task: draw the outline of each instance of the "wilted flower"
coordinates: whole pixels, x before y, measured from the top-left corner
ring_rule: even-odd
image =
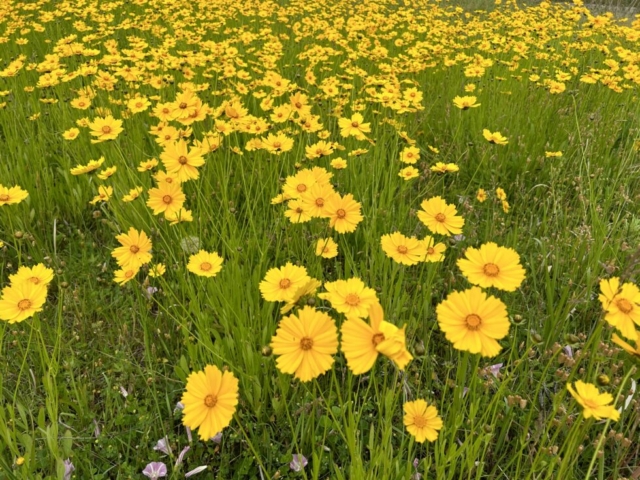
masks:
[[[307,466],[308,462],[307,458],[300,454],[293,454],[293,458],[291,462],[290,463],[290,468],[296,472],[300,472],[301,471]]]

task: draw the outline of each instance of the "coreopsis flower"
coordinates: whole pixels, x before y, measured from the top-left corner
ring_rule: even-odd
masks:
[[[421,205],[422,210],[418,211],[417,215],[419,219],[431,232],[447,236],[452,235],[461,234],[464,223],[464,219],[457,215],[457,210],[454,205],[448,204],[439,196],[435,196],[422,202]]]
[[[612,336],[612,342],[621,347],[623,350],[636,358],[640,359],[640,334],[636,330],[636,337],[635,341],[636,345],[635,347],[621,339],[618,335],[614,334]]]
[[[423,243],[426,250],[425,256],[423,260],[426,262],[442,262],[444,259],[444,253],[446,249],[446,245],[443,243],[436,243],[433,237],[426,235],[422,240]]]
[[[454,105],[458,108],[463,110],[467,110],[471,108],[479,107],[482,104],[476,103],[477,99],[475,96],[456,96],[453,100]]]
[[[222,268],[223,258],[215,252],[211,253],[201,249],[198,253],[190,256],[187,268],[190,272],[200,276],[211,277],[215,277]]]
[[[104,118],[97,118],[89,124],[90,132],[91,135],[97,139],[91,141],[94,143],[101,142],[103,141],[116,139],[123,130],[122,125],[122,121],[114,119],[110,114]]]
[[[451,163],[437,162],[434,166],[430,167],[430,171],[437,173],[442,173],[442,174],[450,172],[455,172],[459,171],[459,167],[454,163]]]
[[[78,165],[70,170],[70,173],[75,176],[92,172],[98,169],[105,161],[104,157],[100,157],[99,159],[95,160],[90,160],[87,165]]]
[[[495,193],[496,193],[496,197],[501,201],[506,201],[507,199],[507,195],[505,191],[505,190],[500,187],[497,187]]]
[[[266,138],[261,138],[262,147],[270,153],[274,154],[279,155],[292,149],[294,144],[294,140],[281,133],[275,135],[270,133]]]
[[[487,200],[487,195],[485,190],[481,188],[479,188],[476,195],[476,199],[481,203],[482,203]]]
[[[328,217],[325,207],[326,203],[337,194],[330,183],[325,185],[318,183],[316,183],[300,195],[300,199],[304,205],[310,216],[320,218]]]
[[[400,153],[400,161],[407,164],[415,164],[419,160],[420,156],[420,149],[416,147],[405,147]]]
[[[131,226],[127,234],[117,234],[116,238],[122,246],[113,250],[112,255],[120,266],[124,268],[128,267],[137,268],[149,262],[152,257],[151,253],[152,245],[151,241],[144,231],[138,231]]]
[[[84,110],[88,109],[91,105],[91,99],[85,96],[81,96],[72,100],[70,103],[71,106],[76,109]]]
[[[98,179],[105,180],[112,176],[117,170],[117,166],[113,166],[103,170],[96,175]]]
[[[117,270],[114,273],[114,282],[118,283],[119,285],[123,285],[127,283],[133,279],[138,273],[140,269],[139,267],[135,267],[127,265],[127,266]]]
[[[284,214],[292,223],[302,223],[310,221],[312,217],[309,206],[299,199],[293,199],[287,202],[287,209]]]
[[[186,142],[182,138],[176,142],[165,145],[165,150],[161,153],[160,158],[167,172],[176,176],[181,183],[193,179],[197,179],[199,176],[198,168],[206,162],[202,156],[202,151],[198,148],[189,148]]]
[[[630,340],[636,340],[637,336],[635,325],[640,325],[640,289],[634,284],[628,282],[621,285],[618,277],[613,277],[610,279],[601,279],[600,286],[601,293],[599,299],[605,311],[605,320],[612,326],[618,329],[624,337]]]
[[[53,279],[54,273],[52,269],[47,267],[44,264],[40,263],[32,267],[21,266],[16,273],[9,276],[9,279],[12,285],[18,285],[22,283],[27,282],[37,285],[42,285],[47,286]]]
[[[140,172],[150,171],[158,165],[158,160],[154,158],[153,157],[152,159],[141,161],[136,169]]]
[[[465,251],[465,258],[458,259],[457,264],[463,274],[470,282],[483,288],[493,287],[507,291],[515,291],[521,284],[525,278],[525,269],[521,266],[519,254],[513,249],[499,246],[492,241],[481,245],[478,249],[471,247]]]
[[[331,159],[330,166],[333,168],[337,170],[346,169],[348,165],[346,160],[340,157],[339,157],[332,160]]]
[[[168,173],[164,171],[160,170],[153,175],[153,179],[154,178],[158,184],[165,183],[174,184],[178,184],[183,183],[179,179],[178,175],[174,173]]]
[[[330,316],[311,307],[306,306],[293,315],[282,318],[276,333],[272,338],[271,345],[274,355],[278,356],[277,367],[283,373],[292,374],[302,382],[306,382],[316,378],[330,369],[334,361],[333,355],[338,352],[338,332],[334,321]]]
[[[191,430],[198,429],[198,433],[201,440],[209,440],[229,425],[235,411],[238,400],[238,380],[231,371],[222,372],[216,366],[208,365],[203,370],[191,373],[187,379],[185,391],[181,398],[181,402],[184,406],[182,423]]]
[[[317,240],[315,254],[322,257],[327,259],[336,257],[338,254],[338,246],[334,240],[330,238],[321,238]]]
[[[145,97],[135,97],[137,98],[130,99],[127,103],[127,107],[131,113],[139,113],[147,110],[152,103]]]
[[[548,158],[557,157],[561,157],[563,156],[563,152],[561,151],[545,151],[545,157]]]
[[[402,371],[413,357],[406,348],[405,328],[400,328],[384,320],[384,312],[377,300],[369,304],[368,314],[370,323],[356,317],[348,317],[341,327],[341,349],[345,356],[348,366],[352,373],[356,375],[366,373],[372,368],[380,354],[389,358]]]
[[[427,403],[424,399],[418,399],[414,401],[406,402],[403,407],[404,414],[403,422],[408,431],[415,439],[417,443],[422,443],[426,440],[433,442],[438,438],[438,431],[442,428],[443,424],[442,418],[438,414],[436,407]]]
[[[493,144],[504,145],[508,144],[508,139],[500,134],[500,132],[491,132],[487,129],[483,129],[483,136],[488,142]]]
[[[371,132],[370,123],[364,123],[364,118],[359,112],[352,115],[351,119],[345,118],[339,118],[338,124],[341,130],[340,132],[342,137],[346,137],[353,136],[357,139],[361,140],[366,138],[365,133]]]
[[[316,295],[317,290],[322,284],[318,279],[310,278],[306,283],[301,285],[280,310],[280,313],[284,315],[294,308],[296,305],[300,305],[300,301],[305,297],[310,298]]]
[[[612,404],[614,400],[611,394],[607,393],[600,393],[595,385],[578,380],[575,384],[575,390],[571,384],[567,384],[567,389],[574,398],[583,408],[583,414],[586,419],[592,417],[597,420],[608,419],[615,421],[619,420],[620,414]]]
[[[0,206],[15,204],[19,203],[23,200],[29,196],[28,192],[20,187],[21,186],[6,187],[0,184]]]
[[[170,214],[181,209],[185,201],[186,197],[179,183],[175,182],[170,183],[164,182],[160,182],[157,187],[153,188],[148,191],[149,197],[147,201],[147,206],[153,210],[154,215],[157,215],[161,213]]]
[[[149,276],[152,277],[159,277],[163,276],[166,272],[166,266],[162,263],[157,263],[159,264],[152,265],[149,269]]]
[[[264,279],[259,285],[262,296],[266,301],[280,302],[281,301],[289,301],[296,293],[301,286],[306,285],[310,278],[307,273],[306,268],[293,265],[289,262],[280,268],[273,268],[267,271]]]
[[[371,305],[378,302],[375,290],[367,287],[361,279],[355,277],[347,280],[339,280],[324,284],[327,292],[317,295],[321,298],[329,301],[334,309],[340,313],[344,313],[348,317],[355,317],[364,318],[368,315]]]
[[[409,166],[404,168],[399,171],[398,175],[406,181],[419,177],[419,170],[413,166]]]
[[[448,340],[453,343],[454,348],[474,353],[479,353],[483,356],[492,357],[497,355],[502,348],[497,340],[504,338],[508,333],[510,325],[508,320],[506,307],[502,301],[495,297],[487,295],[477,286],[461,292],[455,291],[449,294],[447,298],[437,306],[436,311],[438,324]]]
[[[0,319],[12,323],[20,322],[32,316],[37,312],[42,311],[47,295],[46,284],[37,284],[27,281],[13,285],[9,285],[2,290],[2,295],[0,299]]]
[[[358,225],[364,218],[361,214],[361,204],[355,200],[351,194],[347,194],[343,196],[337,194],[328,199],[325,203],[325,211],[326,215],[330,220],[330,226],[340,233],[346,233],[355,231]]]
[[[78,137],[80,133],[79,129],[74,127],[69,129],[65,131],[62,135],[65,140],[73,140]]]
[[[165,219],[169,221],[171,225],[175,225],[182,222],[189,222],[193,221],[192,211],[184,208],[181,208],[177,210],[165,211]]]
[[[113,194],[113,187],[100,185],[98,188],[98,193],[89,203],[93,205],[97,204],[99,202],[108,202]]]
[[[312,145],[307,146],[305,149],[305,154],[308,159],[315,159],[330,155],[334,152],[333,144],[330,142],[320,141]]]
[[[136,187],[132,189],[131,188],[128,194],[123,196],[122,199],[123,202],[131,202],[136,199],[140,196],[144,188],[140,187]]]
[[[399,232],[393,232],[395,233],[383,235],[381,241],[382,248],[388,257],[399,263],[406,265],[415,265],[424,260],[426,255],[426,248],[423,242],[414,237],[407,237]]]

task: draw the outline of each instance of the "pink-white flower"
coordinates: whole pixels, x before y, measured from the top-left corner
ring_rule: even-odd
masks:
[[[144,475],[153,480],[156,480],[161,477],[165,477],[167,474],[167,468],[165,464],[161,462],[150,462],[145,468],[142,472]]]

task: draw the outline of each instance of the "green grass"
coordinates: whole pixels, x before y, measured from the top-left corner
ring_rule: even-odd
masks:
[[[608,377],[600,386],[623,406],[636,375],[633,359],[609,342],[614,329],[605,322],[598,298],[600,279],[615,276],[637,282],[640,270],[640,181],[638,84],[621,77],[622,92],[578,81],[591,67],[601,69],[618,45],[637,50],[622,27],[612,25],[583,39],[593,42],[585,52],[565,46],[588,28],[567,19],[562,6],[552,7],[550,15],[560,26],[548,26],[543,40],[529,36],[530,53],[511,71],[512,51],[479,48],[483,39],[507,39],[513,32],[511,6],[497,7],[499,15],[454,13],[445,5],[431,14],[432,4],[413,2],[421,25],[428,27],[412,39],[446,47],[419,61],[437,64],[414,73],[401,65],[395,69],[398,80],[413,80],[424,94],[423,111],[400,113],[365,100],[365,77],[352,74],[338,99],[317,98],[312,110],[344,150],[317,161],[304,160],[304,147],[319,139],[289,124],[295,148],[279,157],[258,150],[237,155],[230,147],[243,147],[250,135],[233,132],[200,170],[201,178],[184,186],[195,221],[174,226],[152,214],[141,199],[125,204],[119,199],[134,186],[153,187],[150,175],[137,172],[137,163],[162,153],[148,129],[158,121],[146,111],[123,120],[125,130],[115,141],[92,145],[86,128],[73,142],[61,137],[80,117],[96,118],[95,109],[80,111],[69,106],[75,90],[92,82],[90,76],[27,93],[41,74],[28,69],[0,81],[0,91],[9,90],[0,113],[0,184],[25,188],[30,196],[20,204],[0,207],[0,281],[3,287],[19,266],[42,262],[56,272],[43,313],[16,325],[0,323],[0,479],[63,479],[65,459],[73,461],[76,479],[140,478],[146,463],[164,460],[173,479],[202,464],[211,468],[195,478],[409,479],[417,470],[428,479],[630,479],[638,463],[638,401],[634,396],[616,424],[583,419],[565,384]],[[306,385],[280,372],[265,351],[280,319],[279,305],[263,301],[257,288],[267,270],[290,261],[307,267],[310,275],[325,282],[357,276],[377,291],[389,322],[407,326],[407,345],[415,358],[403,374],[382,358],[368,375],[352,376],[341,353],[331,371]],[[318,79],[344,74],[348,52],[336,40],[318,37],[330,27],[297,34],[292,29],[304,14],[291,10],[287,23],[273,9],[259,17],[252,4],[243,15],[234,1],[214,10],[204,2],[179,24],[176,11],[155,18],[142,2],[108,4],[84,20],[94,30],[77,32],[81,9],[45,3],[40,10],[64,12],[58,19],[42,23],[46,32],[6,33],[9,41],[0,47],[0,69],[21,53],[28,64],[41,62],[58,40],[76,32],[79,41],[109,22],[104,38],[83,40],[105,56],[104,40],[114,38],[125,51],[133,34],[156,48],[168,37],[179,37],[171,56],[194,49],[183,32],[197,30],[203,41],[229,39],[255,80],[263,77],[266,60],[257,53],[277,35],[283,49],[272,69],[316,95],[322,92],[303,79],[310,62],[297,56],[315,43],[338,50],[312,67]],[[437,326],[435,307],[452,291],[470,287],[455,264],[466,248],[492,241],[517,250],[528,277],[515,293],[491,291],[506,303],[512,324],[499,356],[490,359],[454,350]],[[365,219],[352,234],[337,235],[321,220],[291,225],[283,215],[284,207],[269,204],[297,164],[326,166],[337,156],[348,158],[348,169],[333,171],[335,188],[361,202]],[[189,373],[208,364],[227,367],[240,379],[240,404],[220,444],[189,440],[176,407]],[[466,222],[462,238],[448,240],[445,262],[404,267],[384,256],[379,237],[395,231],[421,237],[429,233],[415,215],[422,201],[437,194],[455,204]],[[132,226],[151,234],[154,260],[167,264],[167,274],[157,280],[143,275],[121,288],[113,282],[115,235]],[[400,34],[408,28],[394,3],[378,18],[359,5],[379,30],[335,29],[354,53],[365,41],[379,41],[389,51],[387,59],[362,54],[351,64],[381,78],[386,64],[406,53],[382,27],[386,17]],[[402,403],[419,397],[435,404],[445,423],[436,443],[416,444],[402,425]],[[120,81],[114,91],[97,90],[94,106],[110,108],[118,119],[126,109],[116,103],[134,91],[173,102],[185,73],[167,68],[174,81],[161,90]],[[187,272],[189,252],[179,246],[189,236],[199,237],[201,247],[224,256],[223,270],[211,280]],[[225,59],[215,58],[208,77],[195,65],[193,82],[212,85],[197,95],[215,109],[231,95],[220,90],[243,83],[215,71]],[[421,149],[420,177],[407,182],[398,177],[400,151],[407,145],[387,119],[398,122]],[[376,145],[340,136],[337,117],[350,115],[359,100]],[[445,68],[442,60],[463,53],[495,60],[482,78],[465,78],[463,63]],[[119,171],[105,183],[92,176],[71,176],[69,168],[102,156]],[[344,4],[335,10],[305,2],[283,2],[283,9],[307,4],[312,25],[355,16]],[[547,80],[576,66],[563,94],[553,95],[527,77],[536,72]],[[314,255],[315,239],[327,236],[338,241],[340,256],[328,261]],[[471,82],[481,107],[460,112],[451,102]],[[88,205],[101,183],[114,186],[114,197],[108,204]],[[501,131],[510,140],[507,146],[491,145],[482,138],[482,128]],[[240,99],[251,114],[268,118],[250,89]],[[119,27],[132,12],[141,27],[147,22],[165,27],[168,32]],[[458,163],[459,173],[440,176],[428,170],[437,161]],[[288,467],[294,453],[305,454],[310,464],[298,474]],[[494,193],[497,186],[505,189],[512,210],[505,214]],[[73,56],[60,59],[70,73],[90,57]],[[213,129],[213,118],[193,125],[193,139]],[[166,435],[173,451],[167,458],[152,448]],[[542,20],[539,8],[523,9],[527,26]],[[190,2],[160,2],[164,8],[195,8]],[[257,39],[243,44],[239,30],[254,32]],[[490,193],[485,203],[474,200],[479,187]],[[486,368],[502,362],[501,373],[495,378]],[[175,466],[179,452],[189,444],[183,465]],[[369,148],[362,157],[346,157],[356,148]],[[545,151],[560,151],[563,157],[545,158]],[[330,114],[343,98],[343,114]],[[40,96],[59,100],[51,105],[39,102]],[[10,25],[15,14],[7,14],[0,24]],[[145,296],[147,285],[159,290]],[[340,325],[342,316],[328,310]]]

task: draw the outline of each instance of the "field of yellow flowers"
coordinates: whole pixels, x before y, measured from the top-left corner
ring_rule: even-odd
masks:
[[[123,479],[148,478],[417,480],[422,479],[637,479],[640,475],[640,392],[636,393],[640,339],[640,17],[626,18],[593,13],[579,0],[569,3],[498,1],[485,11],[434,0],[286,0],[1,1],[0,8],[0,479]]]

